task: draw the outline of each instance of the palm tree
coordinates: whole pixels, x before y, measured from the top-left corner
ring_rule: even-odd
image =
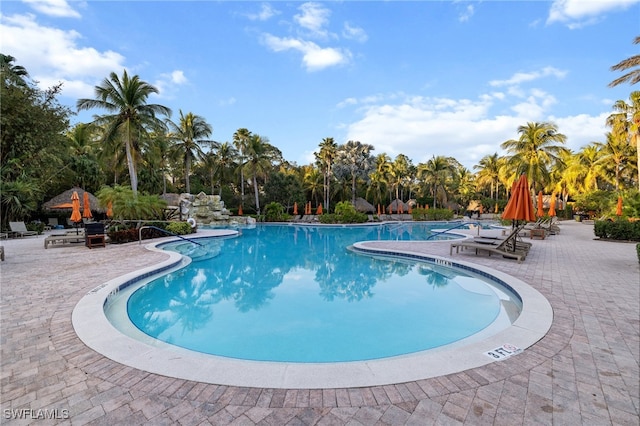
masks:
[[[605,171],[603,161],[603,153],[601,144],[591,143],[580,150],[576,155],[577,163],[581,169],[581,173],[580,180],[583,185],[583,190],[586,192],[599,189],[598,181],[602,179],[605,175]]]
[[[611,67],[611,71],[624,71],[636,67],[624,75],[618,78],[611,82],[608,86],[613,87],[623,83],[628,82],[633,85],[640,81],[640,55],[635,55],[627,59],[626,59]],[[633,42],[635,44],[640,44],[640,36],[636,36]]]
[[[164,106],[156,104],[148,104],[147,99],[153,93],[159,93],[157,88],[141,80],[137,75],[130,77],[125,69],[121,79],[114,71],[99,86],[95,86],[95,99],[78,99],[77,104],[78,110],[86,110],[94,108],[104,109],[114,114],[98,116],[93,123],[103,127],[102,142],[108,144],[117,140],[124,145],[132,190],[135,198],[137,195],[138,181],[136,169],[136,160],[138,143],[148,129],[154,129],[164,125],[157,115],[171,116],[171,110]]]
[[[351,177],[351,192],[352,204],[355,205],[356,195],[356,181],[358,177],[367,179],[373,163],[371,153],[375,148],[371,145],[362,143],[358,141],[349,141],[338,148],[338,159],[345,172]]]
[[[280,151],[269,143],[259,135],[251,135],[246,146],[246,155],[247,160],[244,167],[251,173],[254,190],[255,202],[257,214],[260,215],[259,190],[257,177],[261,177],[265,178],[272,167],[272,163],[281,157]]]
[[[640,190],[640,91],[635,91],[630,94],[630,105],[623,100],[619,100],[612,106],[615,112],[608,117],[606,122],[607,126],[611,127],[614,137],[621,137],[629,141],[628,142],[636,147],[638,171],[638,187]]]
[[[190,182],[190,177],[191,167],[193,160],[203,158],[205,154],[200,145],[204,143],[212,145],[213,141],[204,139],[210,136],[213,131],[212,126],[202,117],[189,112],[185,116],[180,109],[180,122],[177,124],[167,119],[167,124],[170,131],[168,138],[174,142],[173,149],[176,154],[182,157],[184,168],[185,188],[187,193],[191,193]]]
[[[490,198],[498,200],[498,188],[500,181],[500,169],[502,165],[499,157],[497,153],[492,154],[494,155],[485,155],[474,168],[475,169],[479,170],[476,174],[478,184],[483,185],[490,184]]]
[[[17,65],[12,64],[16,60],[13,56],[0,53],[0,73],[2,77],[3,82],[7,83],[11,83],[20,86],[26,86],[26,79],[29,75],[27,71],[24,67]]]
[[[322,166],[324,177],[324,208],[328,213],[330,206],[330,182],[332,178],[332,165],[337,153],[337,145],[332,137],[323,138],[323,141],[319,144],[320,152],[316,156]]]
[[[233,146],[228,141],[223,143],[214,145],[214,151],[207,154],[205,161],[210,172],[211,186],[213,195],[214,181],[217,177],[219,188],[219,195],[222,195],[222,188],[226,180],[229,171],[236,166],[235,160],[237,154]]]
[[[418,178],[424,181],[428,185],[430,185],[431,191],[430,191],[433,197],[433,208],[437,208],[437,199],[439,194],[442,201],[442,206],[447,200],[445,185],[447,178],[451,171],[450,165],[447,157],[441,156],[434,156],[426,163],[418,165]]]
[[[526,126],[518,126],[519,139],[502,142],[501,147],[512,154],[507,160],[508,164],[512,166],[517,175],[526,174],[533,189],[542,190],[550,181],[550,170],[554,163],[561,161],[560,154],[567,149],[560,145],[566,143],[566,136],[558,132],[557,126],[550,123],[529,122]]]
[[[252,134],[248,129],[244,128],[239,128],[233,135],[233,144],[237,151],[240,155],[240,159],[239,164],[240,164],[241,186],[240,184],[241,192],[241,206],[244,201],[244,195],[245,197],[244,188],[244,171],[242,166],[245,162],[244,158],[247,147],[250,138]]]
[[[609,131],[606,135],[607,140],[605,144],[600,144],[602,147],[602,160],[604,164],[604,167],[612,178],[607,179],[614,184],[616,190],[620,189],[621,174],[626,163],[632,155],[630,151],[631,147],[624,138],[616,137]]]

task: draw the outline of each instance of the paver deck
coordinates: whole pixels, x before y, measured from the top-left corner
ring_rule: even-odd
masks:
[[[366,388],[316,389],[283,389],[249,388],[200,383],[153,374],[121,365],[87,348],[74,333],[70,315],[76,303],[91,289],[110,279],[163,260],[166,255],[148,250],[137,243],[90,250],[82,246],[43,248],[43,236],[3,241],[6,257],[0,264],[1,294],[0,365],[2,424],[175,424],[302,425],[501,424],[640,425],[640,270],[634,243],[595,241],[592,224],[569,221],[561,223],[562,233],[535,241],[525,261],[521,263],[495,256],[476,255],[470,250],[452,257],[477,263],[512,275],[530,284],[548,298],[554,311],[553,325],[545,337],[521,354],[493,364],[453,374],[412,382]],[[411,250],[448,257],[449,245],[414,242]],[[58,417],[43,422],[43,417]],[[386,242],[387,247],[400,243]]]

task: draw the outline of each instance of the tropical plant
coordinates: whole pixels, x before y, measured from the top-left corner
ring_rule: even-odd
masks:
[[[245,162],[245,155],[250,138],[252,134],[248,129],[244,128],[239,128],[233,135],[233,144],[240,156],[239,167],[241,182],[240,186],[241,194],[241,206],[244,202],[245,191],[244,174],[244,170],[243,166]]]
[[[114,185],[113,187],[107,186],[103,186],[96,194],[102,206],[106,208],[111,203],[113,214],[113,218],[117,220],[160,220],[164,218],[163,214],[166,207],[166,202],[156,195],[142,194],[135,194],[129,186]]]
[[[254,189],[255,204],[258,215],[260,215],[260,205],[259,196],[258,177],[265,178],[272,167],[273,162],[281,159],[281,152],[269,143],[267,139],[257,135],[252,134],[246,147],[246,160],[245,167],[252,177],[252,185]]]
[[[490,185],[490,198],[494,199],[498,199],[498,189],[500,182],[500,170],[502,166],[502,161],[496,152],[492,155],[487,155],[480,159],[479,163],[473,167],[478,171],[476,175],[478,185]]]
[[[635,91],[630,94],[630,103],[628,104],[623,100],[619,100],[612,106],[615,112],[608,117],[606,122],[607,126],[611,127],[614,137],[618,137],[626,139],[628,143],[636,147],[636,151],[638,171],[638,178],[637,185],[640,190],[640,91]]]
[[[266,222],[277,222],[285,220],[285,208],[279,203],[275,202],[271,202],[265,206],[265,210],[264,214]]]
[[[201,159],[205,155],[200,144],[211,144],[214,142],[206,139],[213,131],[212,127],[203,117],[194,114],[190,112],[185,115],[181,109],[179,123],[175,123],[170,120],[165,121],[170,131],[167,137],[173,142],[172,149],[176,155],[182,158],[184,167],[184,171],[185,187],[186,193],[191,193],[190,178],[191,166],[194,159]]]
[[[16,65],[12,63],[17,59],[12,56],[3,54],[0,53],[0,73],[2,80],[6,84],[11,84],[19,86],[27,86],[26,78],[30,76],[29,75],[26,69],[22,66]]]
[[[338,148],[337,162],[336,166],[340,168],[336,170],[336,175],[347,176],[351,177],[351,202],[355,205],[356,195],[356,183],[358,178],[366,180],[373,166],[373,159],[370,152],[374,150],[373,145],[364,144],[358,141],[349,140],[346,144],[342,145]]]
[[[507,162],[513,169],[518,177],[522,173],[527,175],[530,185],[535,192],[542,189],[550,183],[550,171],[554,164],[561,161],[561,154],[567,149],[562,146],[566,141],[566,136],[558,132],[557,125],[550,123],[529,122],[525,125],[518,127],[519,138],[505,141],[500,146],[512,155],[507,158]]]
[[[640,80],[640,55],[635,55],[626,59],[611,67],[611,71],[623,71],[631,69],[631,70],[622,76],[616,79],[609,84],[609,87],[614,87],[620,84],[627,82],[631,84],[637,84]],[[640,44],[640,36],[636,36],[633,41],[634,44]]]
[[[143,81],[136,74],[131,78],[125,69],[121,78],[113,72],[99,86],[95,86],[95,99],[78,99],[77,104],[78,110],[87,110],[97,108],[106,110],[113,114],[98,116],[93,123],[103,128],[102,143],[109,145],[118,142],[125,150],[132,192],[135,198],[138,191],[138,177],[136,169],[137,158],[140,154],[139,144],[147,131],[162,127],[163,123],[157,115],[171,116],[171,109],[158,104],[148,104],[147,101],[150,95],[159,92],[157,88]]]
[[[332,177],[332,166],[337,153],[337,145],[332,137],[323,138],[323,141],[319,144],[320,150],[318,154],[314,153],[316,159],[321,165],[324,183],[323,181],[324,190],[323,197],[324,207],[327,212],[330,208],[330,185]]]
[[[434,156],[425,163],[418,164],[417,174],[418,178],[426,184],[430,188],[430,192],[433,197],[433,208],[437,208],[437,201],[439,198],[443,206],[447,201],[446,181],[449,177],[452,170],[450,166],[449,158],[442,156]]]

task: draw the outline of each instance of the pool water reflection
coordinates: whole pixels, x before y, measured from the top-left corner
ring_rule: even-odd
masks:
[[[148,335],[174,345],[209,354],[260,361],[305,362],[335,362],[374,359],[413,353],[454,342],[474,334],[494,323],[504,303],[516,304],[506,290],[468,272],[409,260],[363,256],[346,249],[356,241],[387,239],[423,239],[429,234],[423,225],[417,224],[403,229],[387,226],[348,227],[262,226],[243,230],[241,237],[228,239],[198,239],[203,248],[184,241],[167,244],[163,248],[191,254],[195,260],[186,267],[156,279],[136,290],[127,301],[127,311],[133,324]]]

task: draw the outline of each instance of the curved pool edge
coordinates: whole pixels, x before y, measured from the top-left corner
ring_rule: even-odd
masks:
[[[524,350],[543,338],[551,327],[553,316],[551,305],[543,295],[524,282],[512,276],[484,266],[434,255],[429,255],[409,250],[387,249],[369,246],[367,242],[353,244],[359,250],[373,253],[427,259],[491,275],[509,286],[522,300],[522,311],[512,326],[480,341],[467,339],[435,349],[397,357],[365,361],[321,364],[248,361],[203,354],[156,341],[144,343],[123,334],[112,325],[105,315],[104,306],[108,297],[128,283],[179,267],[184,258],[178,253],[163,251],[169,258],[160,263],[111,280],[89,291],[78,303],[72,312],[72,323],[77,335],[87,346],[106,357],[127,366],[152,373],[186,380],[223,385],[247,387],[300,389],[346,388],[395,384],[437,377],[479,367],[496,362],[485,353],[508,343]],[[157,247],[168,241],[145,245],[148,250],[162,250]],[[212,236],[208,231],[203,237]]]

